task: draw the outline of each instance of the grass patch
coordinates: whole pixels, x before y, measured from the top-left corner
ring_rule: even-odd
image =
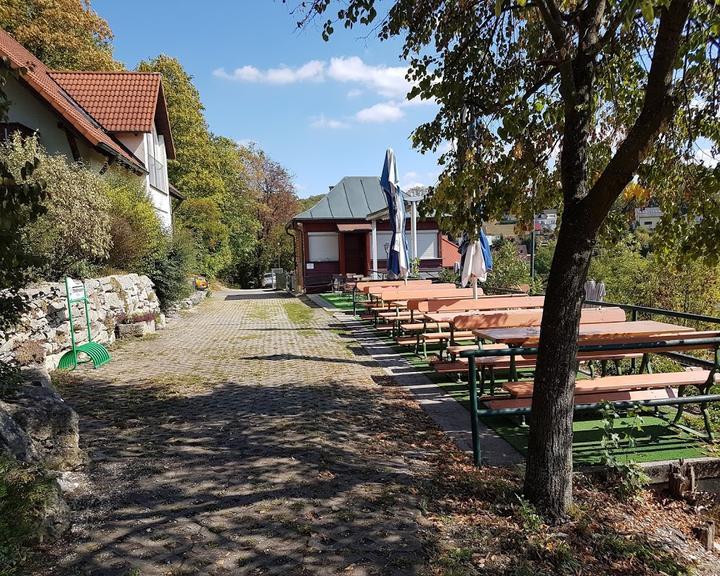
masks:
[[[313,320],[313,312],[311,308],[300,302],[285,302],[283,307],[288,318],[291,322],[297,325],[307,325]]]
[[[269,320],[271,316],[271,312],[266,306],[262,305],[257,305],[250,308],[248,315],[251,319],[256,320],[264,321]]]

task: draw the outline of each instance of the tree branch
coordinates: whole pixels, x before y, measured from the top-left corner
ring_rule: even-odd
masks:
[[[661,14],[659,27],[653,50],[653,57],[649,73],[643,106],[639,115],[627,136],[589,192],[584,201],[597,207],[590,212],[600,217],[600,223],[615,200],[631,180],[648,151],[654,138],[671,118],[676,108],[672,93],[674,64],[681,44],[682,33],[688,18],[692,0],[672,0],[670,4]]]

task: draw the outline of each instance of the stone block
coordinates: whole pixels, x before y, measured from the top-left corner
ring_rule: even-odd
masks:
[[[118,294],[114,292],[109,292],[105,294],[105,306],[109,309],[114,311],[121,310],[125,311],[125,304]]]
[[[118,337],[122,338],[134,336],[137,337],[141,337],[156,331],[154,319],[153,320],[145,321],[126,324],[118,324],[117,329]]]
[[[1,401],[0,412],[10,416],[29,439],[35,458],[47,468],[53,470],[65,470],[75,468],[84,461],[84,456],[79,447],[79,439],[78,416],[51,387],[28,383],[16,387],[4,393]]]

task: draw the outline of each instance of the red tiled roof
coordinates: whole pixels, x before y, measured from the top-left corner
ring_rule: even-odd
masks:
[[[116,157],[121,161],[136,169],[145,170],[143,163],[118,141],[109,134],[104,127],[76,102],[66,90],[52,78],[50,70],[39,60],[6,32],[0,29],[0,54],[8,59],[13,67],[26,69],[20,79],[28,85],[41,97],[71,126],[94,146]]]
[[[169,158],[174,158],[174,148],[167,115],[166,105],[162,89],[161,75],[158,73],[122,72],[53,72],[49,75],[59,84],[94,118],[109,132],[151,132],[154,120],[160,134],[164,135]]]
[[[160,84],[160,73],[110,72],[59,72],[51,71],[50,76],[59,84],[94,118],[107,130],[113,132],[151,132]]]

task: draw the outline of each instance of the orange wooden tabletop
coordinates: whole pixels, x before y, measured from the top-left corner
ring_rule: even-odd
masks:
[[[623,337],[650,336],[676,333],[695,332],[692,328],[661,322],[649,320],[641,321],[619,322],[588,324],[580,325],[579,336],[580,341],[587,340],[620,339]],[[540,336],[540,326],[531,326],[529,327],[497,328],[489,328],[477,329],[473,331],[475,335],[483,339],[511,344],[520,344],[525,345],[538,343]]]

